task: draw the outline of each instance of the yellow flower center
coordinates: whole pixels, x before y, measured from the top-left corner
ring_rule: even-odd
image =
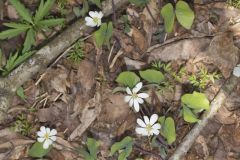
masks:
[[[49,134],[47,132],[44,136],[45,139],[49,139]]]
[[[98,23],[98,18],[97,17],[93,17],[93,19],[94,23]]]
[[[138,96],[135,92],[134,94],[133,92],[132,97],[134,99],[138,98]]]
[[[147,130],[149,134],[150,132],[152,129],[152,128],[151,124],[147,124],[146,126],[146,130]]]

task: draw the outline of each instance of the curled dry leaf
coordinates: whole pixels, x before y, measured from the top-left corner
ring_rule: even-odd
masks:
[[[137,27],[132,27],[129,33],[128,33],[133,39],[133,41],[137,48],[139,49],[143,52],[145,52],[147,50],[148,46],[148,44],[146,38],[141,32],[141,31],[136,28]]]

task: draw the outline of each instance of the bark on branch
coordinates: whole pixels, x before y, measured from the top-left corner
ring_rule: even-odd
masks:
[[[33,76],[37,73],[42,71],[64,51],[69,47],[77,40],[85,35],[85,33],[89,33],[93,31],[93,30],[86,26],[83,19],[76,22],[70,26],[53,40],[44,47],[36,52],[30,59],[21,65],[12,72],[8,77],[4,79],[0,79],[0,124],[2,124],[7,115],[7,110],[9,109],[11,96],[15,93],[16,89],[23,84]],[[113,13],[112,0],[107,0],[102,3],[102,5],[104,16],[108,16]],[[115,9],[120,9],[124,5],[128,3],[128,0],[114,0]]]

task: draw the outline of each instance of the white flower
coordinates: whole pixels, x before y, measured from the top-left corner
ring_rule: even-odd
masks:
[[[233,73],[233,75],[237,77],[240,77],[240,64],[239,64],[234,68]]]
[[[47,128],[43,126],[41,126],[40,131],[37,132],[38,137],[37,140],[37,141],[41,143],[44,142],[43,144],[43,148],[45,149],[49,149],[47,148],[54,142],[52,141],[56,141],[56,137],[57,131],[54,129],[50,130],[50,128]]]
[[[95,11],[91,11],[89,12],[90,18],[89,16],[85,17],[85,21],[87,26],[93,27],[98,26],[98,28],[101,24],[101,18],[103,17],[103,13],[101,11],[99,12]]]
[[[142,87],[142,82],[138,83],[132,90],[132,92],[128,86],[126,89],[127,94],[130,94],[127,96],[125,96],[124,100],[126,101],[124,102],[129,102],[129,106],[131,107],[133,106],[136,112],[139,112],[140,106],[139,108],[139,104],[143,104],[144,100],[142,99],[147,98],[150,96],[146,93],[139,93],[137,95],[137,92],[139,92]]]
[[[139,134],[143,135],[144,136],[151,136],[155,134],[156,135],[160,134],[159,133],[159,129],[160,131],[161,125],[158,123],[156,123],[158,119],[158,115],[157,114],[153,114],[150,118],[150,119],[146,116],[142,117],[144,118],[144,121],[138,118],[137,121],[137,122],[140,127],[136,127],[136,133]]]

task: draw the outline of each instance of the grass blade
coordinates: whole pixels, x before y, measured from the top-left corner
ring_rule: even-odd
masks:
[[[34,18],[34,22],[37,23],[45,17],[49,12],[51,8],[55,1],[56,0],[47,0],[44,4],[44,0],[41,0],[38,10],[36,13]]]
[[[50,27],[63,24],[65,20],[66,19],[60,18],[56,19],[50,19],[42,20],[38,22],[38,25],[44,28],[49,27]]]
[[[21,33],[26,31],[28,29],[26,28],[22,28],[20,29],[11,29],[1,32],[0,33],[0,39],[9,39],[18,35]]]
[[[19,0],[10,0],[11,3],[16,10],[22,18],[30,23],[33,23],[31,14],[30,13],[28,9],[26,8],[25,7]]]
[[[18,23],[11,22],[9,23],[3,23],[3,25],[11,28],[20,29],[29,29],[31,26],[30,25]]]
[[[31,46],[35,44],[35,32],[32,28],[28,30],[26,36],[26,38],[24,44],[23,52],[30,51],[28,50],[32,47]]]

